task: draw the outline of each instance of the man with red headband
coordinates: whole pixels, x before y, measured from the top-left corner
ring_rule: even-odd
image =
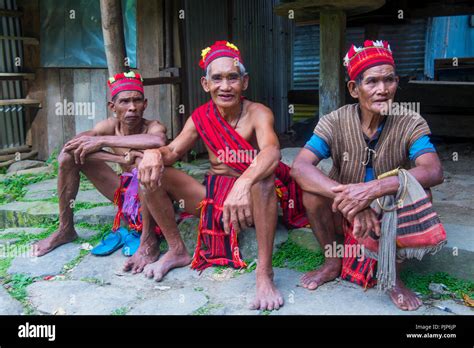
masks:
[[[397,234],[401,231],[411,240],[418,238],[418,248],[411,249],[411,257],[418,252],[419,259],[428,250],[433,250],[444,244],[445,232],[429,202],[411,207],[417,213],[424,212],[418,231],[414,231],[408,218],[403,221],[403,212],[399,209],[398,224],[396,219],[382,226],[373,208],[383,197],[398,194],[399,185],[408,185],[400,182],[397,176],[381,175],[399,168],[406,168],[421,186],[421,191],[427,197],[422,187],[428,189],[443,182],[443,171],[436,151],[429,138],[430,130],[425,120],[417,113],[408,109],[392,107],[399,80],[395,70],[395,65],[388,42],[366,40],[362,48],[352,45],[344,60],[350,80],[347,84],[351,96],[358,99],[358,103],[344,106],[322,117],[316,126],[312,137],[294,160],[291,173],[303,190],[303,201],[313,232],[326,253],[326,261],[322,267],[303,276],[301,282],[303,287],[313,290],[338,276],[366,287],[375,285],[375,272],[379,278],[380,270],[376,271],[377,261],[371,257],[360,258],[353,255],[341,255],[335,252],[337,234],[345,234],[344,246],[357,246],[370,239],[374,245],[388,232],[383,228],[390,225]],[[396,276],[386,288],[392,301],[402,310],[416,310],[422,303],[402,282],[397,269]],[[315,165],[320,161],[332,156],[333,166],[328,176],[321,172]],[[397,240],[397,262],[401,262],[399,238]],[[378,258],[379,264],[384,262],[383,258]],[[397,267],[393,258],[393,270]],[[412,168],[410,161],[416,163]]]
[[[46,238],[36,243],[33,250],[35,255],[41,256],[61,245],[75,240],[78,236],[74,228],[73,217],[73,202],[79,189],[80,173],[84,174],[103,195],[121,206],[124,198],[120,195],[125,191],[124,187],[131,183],[133,175],[125,173],[132,173],[145,149],[160,147],[166,144],[166,128],[157,121],[151,121],[143,118],[143,114],[147,106],[147,100],[144,96],[143,82],[139,73],[129,72],[115,75],[109,79],[108,84],[111,96],[108,106],[113,112],[114,116],[98,123],[93,129],[79,134],[65,144],[58,158],[59,164],[58,178],[59,214],[59,230]],[[135,273],[141,272],[146,264],[153,262],[158,258],[159,250],[157,237],[154,232],[156,224],[150,216],[147,207],[142,204],[140,217],[134,216],[126,216],[135,223],[134,229],[143,230],[140,247],[125,265],[125,270],[131,270]],[[114,162],[119,163],[124,173],[123,177],[118,176],[106,162]],[[104,151],[105,147],[110,148],[112,152]],[[120,210],[117,219],[124,215]]]
[[[144,196],[151,213],[160,226],[169,246],[169,251],[155,263],[145,267],[145,274],[159,282],[171,268],[187,266],[190,262],[193,269],[201,270],[214,265],[226,265],[236,268],[247,267],[239,250],[237,234],[248,227],[255,225],[258,247],[258,258],[256,274],[256,296],[251,305],[252,309],[269,310],[278,309],[284,302],[273,281],[272,252],[277,220],[277,202],[279,201],[283,211],[284,222],[291,226],[302,226],[307,224],[301,200],[301,192],[289,175],[289,167],[280,162],[280,153],[278,139],[273,128],[274,118],[270,109],[261,104],[245,99],[241,94],[247,89],[249,81],[238,48],[228,41],[218,41],[213,45],[203,50],[200,66],[205,70],[200,82],[205,92],[210,94],[211,100],[194,111],[177,138],[168,145],[154,150],[146,150],[139,166],[139,179],[146,189]],[[211,168],[202,184],[193,178],[171,166],[197,143],[198,139],[202,139],[208,151]],[[187,212],[200,217],[197,245],[192,260],[181,238],[175,221],[172,200],[183,202]]]

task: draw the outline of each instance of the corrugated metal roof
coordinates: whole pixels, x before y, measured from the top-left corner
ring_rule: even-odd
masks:
[[[398,25],[386,25],[380,26],[379,38],[389,42],[394,53],[394,57],[397,68],[397,73],[402,76],[422,74],[424,67],[426,19],[415,20],[408,24]],[[318,89],[319,77],[319,25],[308,25],[306,26],[297,26],[295,30],[295,37],[293,47],[293,60],[292,89]],[[351,27],[346,29],[346,51],[351,44],[362,45],[364,38],[364,28],[360,27]]]
[[[273,12],[273,6],[279,2],[275,0],[240,0],[233,2],[232,15],[232,40],[240,49],[245,65],[250,77],[249,89],[244,94],[250,99],[264,104],[271,108],[275,115],[275,129],[280,132],[287,130],[289,122],[287,100],[287,92],[290,76],[291,67],[289,54],[283,54],[290,49],[288,34],[290,22],[285,18],[278,17]],[[199,81],[203,73],[197,64],[200,57],[201,50],[217,40],[229,40],[227,1],[206,0],[206,7],[198,1],[185,0],[186,24],[186,54],[189,102],[190,106],[189,114],[197,107],[209,99],[203,91]],[[205,18],[212,18],[212,20],[202,20]]]

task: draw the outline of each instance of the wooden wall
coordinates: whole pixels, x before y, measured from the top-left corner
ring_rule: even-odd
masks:
[[[27,53],[30,64],[30,70],[36,73],[36,79],[29,83],[27,97],[42,100],[42,108],[31,117],[31,124],[30,131],[32,144],[39,152],[39,158],[44,160],[55,150],[60,150],[64,144],[77,133],[90,129],[98,122],[112,116],[107,107],[107,102],[110,98],[106,83],[108,76],[106,69],[79,69],[45,68],[40,67],[38,46],[36,51]],[[137,0],[137,69],[145,78],[163,76],[169,76],[164,72],[160,71],[164,66],[163,0]],[[172,119],[175,108],[171,102],[172,98],[171,85],[145,86],[145,96],[148,100],[148,107],[144,114],[146,118],[159,120],[168,128],[168,137],[172,138]],[[39,0],[22,1],[18,1],[25,11],[25,21],[23,26],[26,31],[25,36],[40,37]],[[91,120],[87,116],[73,115],[75,116],[60,115],[56,112],[58,103],[63,103],[65,98],[69,102],[86,102],[93,103],[95,107],[95,117]],[[174,59],[177,64],[180,59]]]

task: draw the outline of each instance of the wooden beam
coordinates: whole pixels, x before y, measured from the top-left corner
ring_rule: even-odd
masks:
[[[122,9],[120,0],[100,0],[101,18],[104,41],[104,45],[109,73],[109,76],[113,76],[118,73],[129,71],[129,66],[125,65],[126,52],[124,35]]]
[[[19,17],[23,16],[23,12],[22,11],[14,10],[9,10],[1,9],[0,12],[0,16],[13,17]]]
[[[164,18],[165,26],[165,42],[164,40],[165,48],[165,68],[168,68],[174,66],[174,59],[173,50],[174,52],[173,41],[174,36],[173,33],[174,7],[173,6],[174,0],[165,0],[164,3],[165,14]]]
[[[0,100],[0,106],[8,106],[21,105],[27,107],[32,107],[41,108],[41,101],[32,99],[7,99],[3,100]]]
[[[0,80],[32,80],[35,78],[35,74],[33,73],[0,73]]]
[[[30,147],[25,145],[24,146],[14,147],[4,149],[0,149],[0,155],[4,155],[13,154],[19,152],[25,152],[30,151]]]
[[[173,77],[164,77],[144,78],[143,81],[143,85],[145,86],[158,85],[173,84],[177,84],[181,83],[181,78],[172,76]]]
[[[23,41],[23,44],[26,45],[39,45],[39,41],[37,38],[29,37],[11,36],[7,36],[1,35],[0,38],[0,40],[19,40]]]
[[[35,157],[38,153],[38,151],[35,151],[35,150],[28,153],[21,153],[20,157],[20,161],[21,160],[29,159]],[[12,159],[4,162],[0,162],[0,168],[9,166],[10,165],[17,161],[16,159]]]
[[[319,89],[319,115],[320,117],[342,106],[345,102],[344,79],[344,74],[342,62],[344,52],[346,16],[344,12],[340,10],[325,10],[320,12],[320,66]]]

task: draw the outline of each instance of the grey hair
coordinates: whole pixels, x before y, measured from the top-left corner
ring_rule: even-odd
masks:
[[[238,66],[241,77],[242,77],[248,74],[245,67],[241,62],[237,62],[237,66]],[[206,75],[205,76],[208,81],[210,78],[210,68],[211,64],[210,63],[207,67],[206,71]]]

